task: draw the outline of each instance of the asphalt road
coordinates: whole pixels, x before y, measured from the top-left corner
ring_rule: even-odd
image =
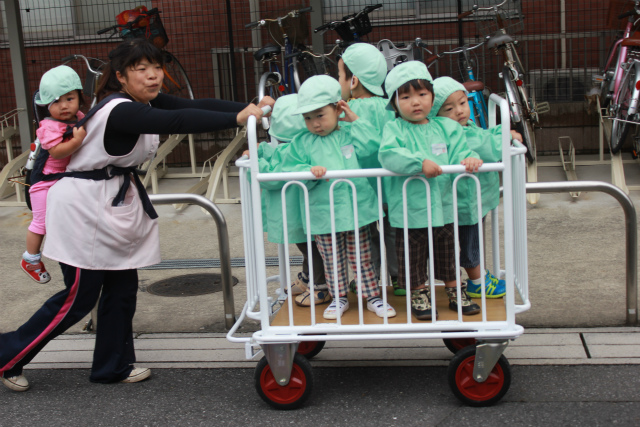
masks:
[[[461,405],[449,390],[445,367],[386,368],[314,368],[314,391],[303,408],[291,411],[277,411],[263,402],[254,389],[253,369],[155,369],[150,380],[136,384],[93,384],[88,381],[89,370],[25,370],[33,388],[24,394],[0,389],[0,427],[39,426],[243,426],[248,425],[295,426],[474,426],[640,426],[640,379],[637,366],[516,366],[512,367],[512,385],[506,396],[495,407],[473,408]]]

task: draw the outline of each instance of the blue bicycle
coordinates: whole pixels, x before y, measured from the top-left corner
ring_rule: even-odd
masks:
[[[263,95],[268,95],[275,99],[284,94],[296,93],[302,83],[298,71],[297,57],[291,54],[304,49],[298,49],[296,42],[305,38],[307,34],[306,25],[306,20],[301,19],[301,14],[312,11],[311,7],[290,11],[284,16],[272,19],[262,19],[245,25],[245,28],[260,28],[266,26],[272,39],[276,44],[269,43],[254,53],[254,58],[265,66],[266,70],[261,77],[258,89],[260,99]],[[282,72],[280,68],[281,63],[285,66]],[[282,61],[278,55],[285,54]]]
[[[468,45],[458,47],[450,51],[438,54],[431,57],[426,60],[427,64],[430,65],[446,55],[461,55],[460,60],[461,75],[466,79],[463,84],[469,93],[468,99],[471,112],[471,118],[477,126],[488,129],[488,113],[487,106],[484,94],[484,83],[477,81],[473,69],[477,61],[470,56],[473,51],[486,43],[486,40],[474,46]]]

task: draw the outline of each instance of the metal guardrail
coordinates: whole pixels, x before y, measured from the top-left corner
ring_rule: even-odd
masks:
[[[625,216],[626,240],[626,302],[627,306],[626,323],[631,326],[638,325],[638,276],[637,272],[638,262],[638,241],[637,218],[636,210],[632,201],[627,194],[617,187],[609,183],[597,181],[574,181],[570,182],[546,182],[526,183],[526,193],[555,193],[577,191],[597,191],[609,194],[615,198],[620,204],[623,209]]]
[[[226,221],[222,213],[216,205],[208,199],[200,195],[190,194],[161,194],[149,195],[150,199],[153,204],[170,204],[185,203],[198,205],[206,210],[210,213],[216,224],[218,232],[218,238],[223,298],[225,315],[225,326],[228,330],[232,328],[236,320],[233,293],[233,286],[231,270],[231,261],[229,245],[229,236]]]

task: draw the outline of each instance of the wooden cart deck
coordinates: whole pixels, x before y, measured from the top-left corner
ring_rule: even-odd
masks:
[[[389,323],[400,324],[407,322],[406,297],[394,296],[392,287],[387,287],[387,293],[388,301],[397,312],[397,316],[388,319]],[[438,313],[438,320],[457,320],[457,311],[450,310],[448,306],[448,300],[443,286],[436,286],[436,306]],[[503,298],[496,299],[486,299],[487,321],[506,321],[506,312]],[[357,295],[349,292],[348,296],[350,309],[342,316],[342,324],[349,325],[359,325]],[[294,325],[299,326],[311,325],[310,308],[297,306],[294,302],[293,307],[293,315]],[[276,315],[271,324],[273,326],[289,326],[288,303],[287,301]],[[366,309],[366,300],[363,300],[364,324],[382,324],[384,320]],[[316,323],[336,323],[336,320],[328,320],[323,318],[323,313],[328,304],[323,304],[315,306],[316,318]],[[475,315],[463,316],[463,321],[482,321],[482,311]],[[480,298],[472,299],[483,309]],[[413,317],[412,322],[421,322]]]

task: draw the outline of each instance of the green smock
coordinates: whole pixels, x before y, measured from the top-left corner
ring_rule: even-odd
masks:
[[[295,137],[283,162],[282,171],[291,172],[309,172],[312,166],[322,166],[330,170],[339,170],[362,169],[357,157],[371,155],[375,148],[378,137],[370,123],[363,119],[359,119],[349,125],[336,130],[325,136],[320,136],[307,132],[302,132]],[[309,189],[309,206],[311,221],[311,234],[331,234],[330,186],[335,180],[320,179],[302,181]],[[354,230],[353,201],[350,184],[341,181],[334,188],[334,201],[336,232],[349,231]],[[357,190],[358,227],[362,227],[378,220],[378,204],[376,195],[366,178],[351,179]],[[302,223],[306,232],[306,224]]]
[[[383,167],[393,172],[413,175],[422,174],[422,164],[424,160],[430,160],[440,165],[458,165],[466,157],[478,157],[467,147],[462,127],[456,122],[446,118],[437,117],[426,124],[417,124],[398,118],[388,123],[385,127],[379,154],[379,161]],[[451,175],[443,174],[434,178],[427,178],[430,187],[431,197],[432,227],[438,227],[453,222]],[[428,213],[425,184],[420,180],[413,179],[407,185],[408,228],[428,228]],[[388,177],[383,179],[383,185],[389,208],[389,220],[391,225],[398,228],[404,227],[403,208],[403,184],[409,177]]]

